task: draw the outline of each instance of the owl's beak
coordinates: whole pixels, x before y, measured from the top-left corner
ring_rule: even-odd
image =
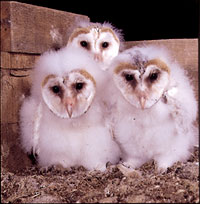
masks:
[[[71,98],[69,97],[67,98],[66,99],[65,104],[67,113],[68,113],[69,118],[71,118],[75,105],[76,101],[75,98]]]
[[[97,61],[103,62],[103,58],[101,54],[95,53],[94,56],[94,60]]]
[[[67,106],[66,108],[69,118],[71,118],[73,112],[73,108],[71,106]]]
[[[140,97],[139,100],[141,108],[144,109],[145,107],[146,102],[146,98],[144,97]]]

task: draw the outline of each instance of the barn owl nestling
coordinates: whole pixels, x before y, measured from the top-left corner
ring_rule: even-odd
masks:
[[[28,153],[32,151],[38,155],[39,166],[46,167],[53,165],[60,165],[67,167],[81,165],[90,170],[96,169],[105,170],[107,162],[116,163],[119,158],[119,151],[118,147],[113,141],[109,129],[104,123],[102,109],[99,99],[101,90],[104,83],[103,71],[100,69],[96,69],[97,64],[89,57],[86,51],[74,48],[64,48],[56,52],[52,51],[48,52],[42,55],[36,64],[34,71],[34,77],[31,92],[31,96],[25,99],[20,112],[21,142],[24,150]]]
[[[190,156],[190,152],[197,141],[197,130],[193,124],[197,116],[197,102],[195,98],[193,89],[185,72],[179,65],[172,60],[166,49],[154,46],[142,46],[128,49],[121,53],[115,58],[109,71],[112,76],[115,87],[111,89],[109,95],[113,96],[109,99],[110,103],[115,105],[112,111],[112,117],[115,119],[113,129],[115,138],[122,150],[122,159],[125,166],[134,168],[139,167],[148,160],[153,159],[156,161],[159,170],[165,170],[177,161],[185,161]]]
[[[95,23],[83,21],[80,21],[69,37],[69,39],[67,45],[69,47],[75,47],[80,48],[86,50],[92,54],[94,59],[99,62],[100,65],[103,70],[109,69],[108,68],[113,58],[117,56],[120,48],[120,41],[122,41],[122,36],[121,32],[108,23]]]

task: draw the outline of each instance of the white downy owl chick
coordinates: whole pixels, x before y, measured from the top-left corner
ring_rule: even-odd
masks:
[[[69,37],[69,39],[67,45],[69,47],[75,47],[80,48],[86,50],[92,54],[94,59],[99,62],[100,66],[103,70],[106,70],[109,66],[113,59],[115,57],[118,55],[120,47],[120,42],[123,40],[121,32],[108,23],[95,23],[84,21],[80,21],[78,24]]]
[[[106,170],[106,162],[116,163],[119,159],[119,151],[118,147],[114,142],[112,138],[108,127],[104,123],[98,92],[101,92],[102,85],[104,85],[104,72],[100,69],[96,69],[97,64],[89,57],[87,52],[79,49],[71,48],[64,48],[56,52],[56,51],[47,52],[40,57],[34,69],[34,74],[33,83],[31,91],[31,96],[25,99],[20,112],[21,142],[24,150],[28,153],[32,152],[38,156],[38,162],[40,166],[45,167],[53,165],[61,165],[65,168],[80,165],[84,166],[88,170],[98,169],[99,170]]]
[[[110,70],[116,86],[111,88],[111,92],[110,105],[116,103],[113,111],[114,125],[113,129],[116,142],[120,145],[122,152],[123,165],[133,168],[139,167],[148,160],[155,159],[159,171],[165,170],[177,161],[185,161],[190,155],[191,150],[197,141],[197,129],[193,124],[197,116],[197,102],[195,98],[194,92],[189,80],[184,70],[176,63],[172,60],[165,48],[153,46],[144,46],[140,47],[133,47],[119,54],[115,59]]]

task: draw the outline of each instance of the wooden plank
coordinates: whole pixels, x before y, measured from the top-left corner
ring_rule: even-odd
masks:
[[[12,1],[1,1],[1,31],[2,29],[1,38],[1,51],[13,52],[24,53],[42,53],[52,47],[53,44],[55,44],[55,38],[59,45],[65,45],[67,42],[67,33],[69,29],[77,18],[81,20],[81,19],[90,20],[87,16],[51,9]]]
[[[13,123],[15,124],[1,124],[1,167],[6,168],[7,170],[11,172],[15,172],[21,170],[22,170],[26,167],[31,166],[31,161],[23,151],[21,148],[20,141],[19,137],[20,131],[19,127],[17,123]]]
[[[32,70],[31,69],[13,70],[7,70],[1,69],[1,122],[2,124],[11,123],[17,123],[19,120],[19,111],[22,101],[23,95],[28,95],[30,91],[31,82],[31,78],[30,76],[32,72]]]
[[[33,68],[36,60],[38,59],[40,55],[36,54],[17,53],[4,52],[1,52],[1,68],[6,69],[16,69]]]
[[[1,51],[4,50],[10,50],[11,40],[11,23],[10,18],[11,20],[10,13],[10,5],[6,2],[2,1],[1,4],[1,32],[0,36],[1,44]]]

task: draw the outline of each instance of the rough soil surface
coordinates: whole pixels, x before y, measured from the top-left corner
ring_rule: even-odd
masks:
[[[58,167],[53,167],[43,171],[36,166],[26,168],[22,171],[19,171],[12,173],[5,169],[1,169],[1,203],[62,203],[92,203],[96,202],[105,203],[184,203],[199,203],[199,151],[196,147],[194,153],[186,163],[177,162],[164,173],[158,173],[156,170],[156,166],[152,160],[141,167],[133,171],[117,166],[110,165],[104,173],[98,171],[88,172],[82,167],[67,169],[62,169]]]

